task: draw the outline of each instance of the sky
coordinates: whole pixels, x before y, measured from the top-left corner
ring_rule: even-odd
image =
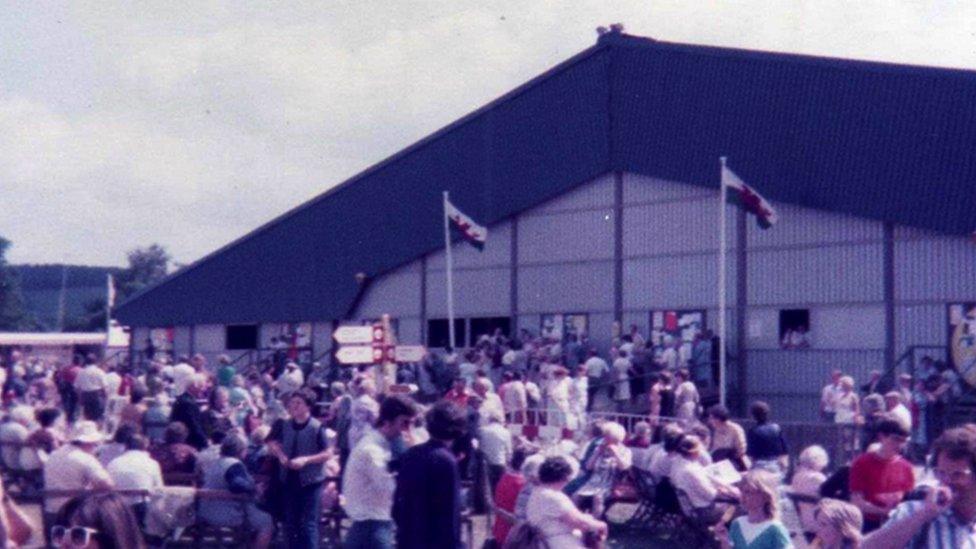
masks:
[[[595,43],[597,26],[620,22],[628,33],[667,41],[913,64],[976,69],[976,2],[863,1],[573,0],[564,2],[341,0],[326,2],[209,3],[200,1],[64,3],[0,1],[0,236],[12,241],[9,262],[124,265],[126,251],[153,243],[163,244],[179,263],[190,263],[428,135]]]

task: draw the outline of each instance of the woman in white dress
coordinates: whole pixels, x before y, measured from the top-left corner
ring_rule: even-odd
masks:
[[[834,405],[835,409],[835,423],[842,424],[850,424],[854,423],[859,413],[859,397],[854,391],[854,380],[849,376],[844,376],[839,381],[840,393],[836,398]]]
[[[546,459],[539,468],[538,476],[539,484],[532,492],[527,505],[527,523],[538,530],[550,549],[585,549],[582,539],[577,535],[576,530],[593,532],[602,537],[607,535],[607,524],[590,516],[577,509],[570,498],[562,492],[572,473],[572,467],[564,457],[557,456]]]

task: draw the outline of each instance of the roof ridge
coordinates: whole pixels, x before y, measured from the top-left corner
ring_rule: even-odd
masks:
[[[621,33],[608,33],[600,37],[602,41],[616,46],[674,51],[721,57],[751,58],[757,60],[774,61],[827,66],[834,68],[862,71],[871,70],[886,73],[899,73],[916,76],[927,76],[939,78],[951,78],[976,79],[976,69],[953,67],[945,67],[854,58],[837,57],[791,52],[784,52],[711,45],[672,42]]]

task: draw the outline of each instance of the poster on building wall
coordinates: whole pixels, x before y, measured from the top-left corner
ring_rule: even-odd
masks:
[[[705,327],[706,311],[702,310],[656,310],[650,312],[651,342],[654,347],[660,347],[671,341],[679,340],[690,344]]]
[[[588,332],[588,315],[583,313],[572,313],[568,314],[549,314],[541,316],[540,334],[544,337],[560,341],[564,341],[571,335],[580,336]]]
[[[952,365],[969,384],[976,386],[976,302],[950,303],[948,307],[947,323],[949,355]]]
[[[170,327],[166,328],[155,328],[150,330],[150,339],[156,352],[159,352],[171,354],[173,350],[174,334],[174,328]]]

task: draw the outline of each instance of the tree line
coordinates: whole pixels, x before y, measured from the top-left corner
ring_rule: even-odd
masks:
[[[107,275],[112,274],[116,290],[116,307],[133,295],[166,277],[172,265],[172,258],[165,248],[157,243],[133,249],[126,254],[127,266],[123,268],[55,265],[10,265],[6,259],[6,253],[12,242],[0,236],[0,331],[53,331],[57,329],[51,319],[52,311],[37,310],[40,306],[35,299],[33,305],[25,297],[25,292],[39,292],[48,299],[47,307],[57,307],[51,300],[59,297],[63,282],[67,282],[65,293],[73,299],[85,299],[81,307],[74,306],[70,312],[66,309],[62,329],[66,331],[104,331],[106,323]]]

